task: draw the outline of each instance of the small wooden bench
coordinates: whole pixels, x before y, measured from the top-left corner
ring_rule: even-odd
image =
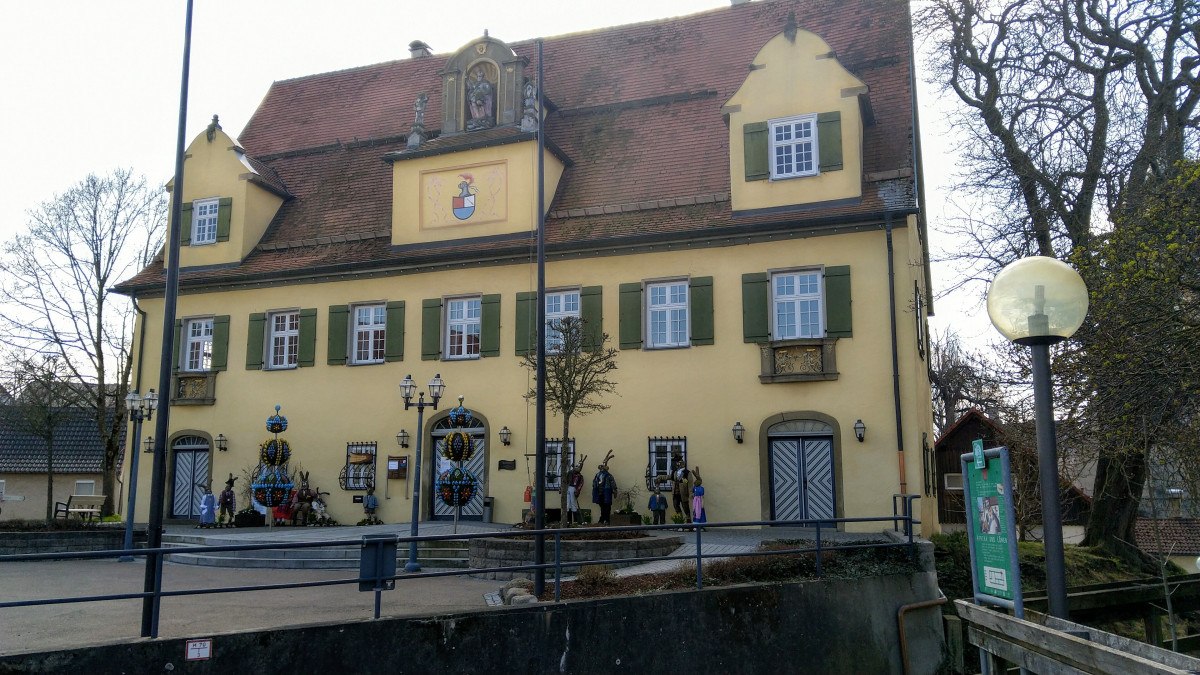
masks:
[[[66,519],[73,515],[89,522],[99,517],[106,497],[102,495],[71,495],[66,502],[56,502],[54,515],[55,519],[61,518]]]

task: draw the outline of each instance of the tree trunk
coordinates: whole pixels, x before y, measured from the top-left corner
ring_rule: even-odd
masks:
[[[1093,500],[1084,538],[1082,545],[1099,547],[1129,561],[1141,564],[1146,562],[1146,557],[1137,550],[1134,527],[1147,472],[1145,455],[1141,452],[1108,450],[1102,453],[1098,461]]]
[[[560,516],[559,527],[567,527],[567,490],[571,489],[566,482],[566,478],[570,471],[571,467],[569,460],[569,416],[564,415],[563,427],[559,450]]]
[[[46,438],[47,444],[47,491],[46,514],[46,521],[51,522],[54,517],[54,511],[55,503],[53,491],[53,477],[54,473],[53,458],[53,435],[51,434]]]

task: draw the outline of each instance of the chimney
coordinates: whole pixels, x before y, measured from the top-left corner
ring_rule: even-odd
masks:
[[[1182,488],[1168,488],[1166,491],[1167,498],[1168,512],[1167,516],[1171,518],[1182,518],[1182,504],[1184,492]]]
[[[419,40],[414,40],[409,45],[410,54],[412,59],[415,59],[427,57],[431,55],[431,47],[426,43]]]

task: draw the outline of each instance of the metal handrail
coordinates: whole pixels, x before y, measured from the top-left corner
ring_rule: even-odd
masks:
[[[562,536],[601,532],[692,531],[697,551],[693,554],[587,560],[585,564],[567,560],[567,566],[664,561],[696,561],[696,589],[703,589],[703,562],[705,558],[727,558],[804,553],[816,553],[815,571],[819,579],[823,574],[821,563],[823,553],[838,550],[908,548],[911,557],[915,557],[914,526],[921,522],[912,517],[911,499],[906,499],[904,516],[894,510],[893,516],[762,521],[752,521],[558,528],[412,536],[401,535],[321,540],[301,542],[268,542],[172,547],[0,555],[0,563],[74,559],[99,559],[129,556],[211,553],[244,551],[352,547],[364,548],[438,541],[550,536],[554,538],[554,561],[494,567],[427,571],[386,575],[380,574],[314,581],[168,590],[157,587],[152,591],[84,596],[58,597],[0,602],[0,609],[104,601],[305,588],[374,582],[376,620],[380,615],[380,594],[389,587],[385,582],[503,572],[521,572],[541,569],[553,570],[555,581],[555,602],[561,601],[562,574]],[[814,529],[815,539],[812,546],[799,546],[767,551],[756,550],[704,554],[702,534],[706,529],[743,528],[749,527],[797,527]],[[824,540],[821,532],[843,523],[891,522],[897,531],[903,523],[906,542],[835,543]]]

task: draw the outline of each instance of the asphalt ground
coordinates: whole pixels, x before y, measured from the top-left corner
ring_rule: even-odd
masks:
[[[373,618],[375,593],[358,591],[356,570],[288,570],[219,568],[166,563],[163,574],[163,590],[174,590],[342,579],[352,579],[355,583],[344,585],[171,597],[161,599],[159,637],[205,637],[234,631],[266,629],[301,624],[346,622]],[[142,599],[129,599],[0,609],[0,654],[57,650],[140,638]],[[112,559],[7,563],[0,566],[0,598],[6,601],[142,592],[145,570],[143,561],[121,562]],[[394,590],[382,593],[381,616],[402,616],[486,609],[485,593],[495,592],[503,582],[460,577],[400,579]]]

